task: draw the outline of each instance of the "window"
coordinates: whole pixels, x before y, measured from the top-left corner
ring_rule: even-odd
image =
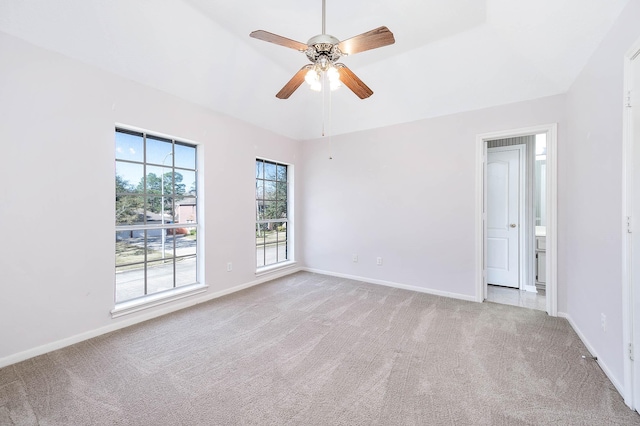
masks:
[[[197,237],[198,233],[196,147],[179,141],[121,129],[115,129],[115,220],[116,224],[115,303],[119,303],[172,289],[197,283]]]
[[[260,159],[256,159],[256,255],[258,268],[283,262],[289,260],[288,241],[288,169],[287,165]]]

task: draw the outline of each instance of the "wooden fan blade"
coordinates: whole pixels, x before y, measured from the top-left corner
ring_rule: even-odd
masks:
[[[338,44],[338,47],[342,53],[349,55],[389,45],[395,43],[395,40],[392,32],[385,26],[380,27],[375,29],[343,41]]]
[[[295,90],[304,82],[306,73],[308,69],[312,68],[312,65],[306,65],[300,69],[292,78],[276,95],[277,98],[282,99],[288,99]]]
[[[364,99],[370,97],[374,92],[348,68],[343,64],[339,63],[335,65],[339,73],[340,81],[344,84],[357,95],[360,99]]]
[[[293,40],[262,30],[258,30],[250,33],[250,37],[269,42],[300,51],[306,51],[308,47],[306,44]]]

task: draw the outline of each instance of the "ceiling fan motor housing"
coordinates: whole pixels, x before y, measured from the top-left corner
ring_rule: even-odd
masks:
[[[305,53],[308,58],[312,63],[317,64],[326,61],[330,63],[333,63],[339,59],[342,55],[342,53],[338,47],[340,41],[332,35],[322,34],[313,37],[307,42],[308,48]],[[326,57],[325,61],[320,60]]]

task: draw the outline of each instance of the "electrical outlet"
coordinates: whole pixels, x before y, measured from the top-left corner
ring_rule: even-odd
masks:
[[[606,333],[606,315],[603,313],[601,313],[601,327],[604,333],[605,331]]]
[[[228,272],[232,271],[232,262],[228,262],[227,265],[227,270]]]
[[[382,257],[377,257],[376,261],[376,265],[381,266],[382,266],[383,262],[383,261]]]
[[[353,254],[352,257],[352,261],[355,263],[359,262],[358,261],[358,256],[357,254]]]

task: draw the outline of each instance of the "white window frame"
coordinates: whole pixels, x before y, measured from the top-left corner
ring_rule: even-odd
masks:
[[[192,141],[134,127],[116,124],[114,134],[119,131],[142,136],[144,145],[146,146],[146,138],[151,137],[172,142],[172,155],[175,151],[175,145],[185,145],[195,148],[196,162],[195,169],[176,167],[172,156],[171,165],[160,165],[174,172],[182,170],[195,172],[196,185],[195,192],[196,206],[196,220],[188,223],[188,227],[195,227],[197,236],[195,249],[196,267],[196,279],[194,283],[181,285],[176,288],[175,265],[173,275],[174,288],[147,294],[138,297],[116,302],[116,284],[114,276],[114,307],[111,312],[113,318],[167,303],[206,291],[208,286],[204,284],[203,256],[204,250],[204,231],[202,223],[203,213],[203,194],[201,171],[201,148],[198,143]],[[186,227],[184,223],[149,224],[145,223],[132,225],[115,225],[115,233],[123,231],[131,231],[166,230]],[[144,176],[147,176],[146,165],[157,167],[159,165],[148,162],[145,154],[142,162],[134,162],[145,166]],[[132,162],[114,158],[115,162]],[[151,261],[145,259],[145,264]],[[145,281],[145,293],[147,285]]]
[[[257,260],[259,244],[256,241],[255,250],[256,272],[257,276],[295,265],[294,250],[294,223],[293,198],[294,166],[288,163],[261,157],[257,157],[254,163],[260,162],[273,164],[277,166],[285,166],[287,169],[286,173],[287,177],[286,185],[287,191],[287,198],[286,217],[282,217],[274,219],[258,219],[258,212],[259,208],[257,195],[254,197],[256,214],[255,221],[255,230],[257,231],[260,224],[286,222],[287,229],[286,246],[287,259],[268,264],[257,266]],[[254,175],[256,184],[256,192],[258,177]],[[263,256],[266,251],[263,247]],[[265,181],[265,175],[261,180]]]

